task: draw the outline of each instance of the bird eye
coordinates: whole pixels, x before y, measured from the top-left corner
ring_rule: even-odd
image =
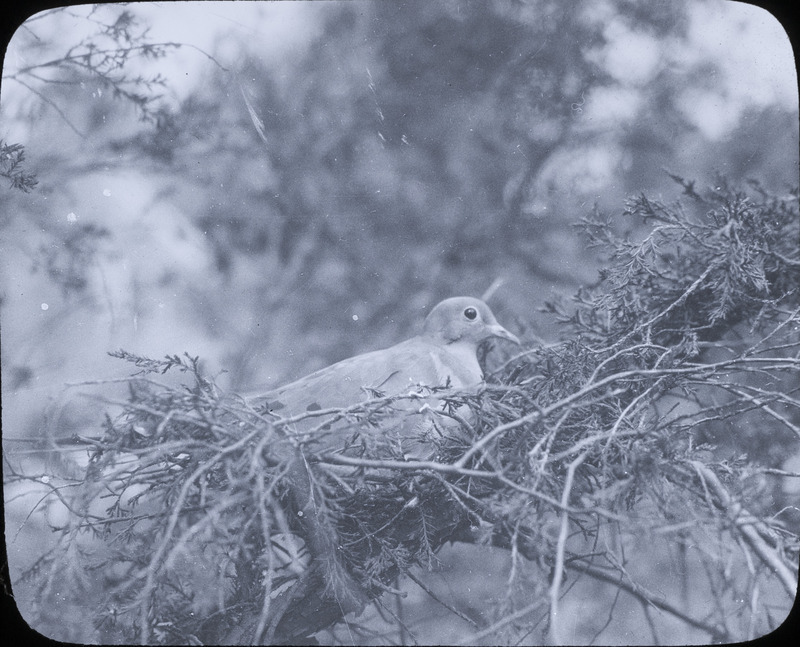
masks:
[[[475,320],[478,314],[476,309],[472,307],[469,307],[464,310],[464,316],[469,320]]]

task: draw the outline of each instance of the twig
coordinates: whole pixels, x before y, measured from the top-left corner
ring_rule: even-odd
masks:
[[[576,470],[588,455],[588,449],[573,460],[569,465],[562,494],[561,503],[562,508],[559,533],[556,548],[555,562],[553,568],[553,578],[550,589],[550,638],[553,645],[563,645],[563,638],[561,628],[561,619],[559,615],[559,605],[564,568],[564,561],[566,549],[566,545],[569,529],[570,515],[565,511],[568,507]]]
[[[734,501],[726,489],[711,469],[699,461],[694,460],[687,462],[695,471],[703,484],[708,487],[715,498],[717,506],[726,512],[741,534],[743,539],[767,566],[775,573],[788,595],[793,598],[797,594],[798,583],[797,578],[764,540],[760,534],[769,532],[762,522],[753,522],[753,518],[740,503]]]

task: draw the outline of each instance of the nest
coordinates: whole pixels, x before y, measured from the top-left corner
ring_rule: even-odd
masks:
[[[93,441],[86,480],[72,507],[79,512],[65,538],[91,532],[95,541],[83,543],[81,551],[98,565],[107,592],[96,623],[107,640],[172,642],[299,642],[393,589],[397,576],[418,565],[430,566],[439,548],[480,524],[488,501],[498,495],[491,472],[480,472],[490,453],[474,457],[455,470],[445,468],[467,452],[486,425],[495,426],[517,411],[511,389],[502,399],[497,393],[455,394],[444,388],[425,393],[445,403],[437,424],[416,438],[405,435],[409,419],[433,415],[420,393],[388,398],[379,396],[337,414],[335,426],[305,434],[290,433],[296,419],[279,420],[233,396],[224,395],[199,373],[197,358],[169,358],[160,364],[119,352],[120,356],[150,370],[181,370],[194,375],[192,387],[172,388],[145,377],[132,378],[120,415],[106,418],[104,437]],[[409,444],[427,449],[423,460],[408,455]],[[515,434],[508,434],[497,446],[508,455]]]

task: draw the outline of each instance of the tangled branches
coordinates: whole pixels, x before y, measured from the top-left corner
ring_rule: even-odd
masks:
[[[153,360],[120,353],[145,373],[132,379],[120,415],[106,420],[103,438],[78,439],[91,445],[88,470],[69,498],[52,485],[72,514],[59,530],[59,543],[27,574],[39,583],[42,616],[52,612],[47,600],[77,592],[92,603],[96,629],[105,641],[185,644],[298,642],[389,595],[399,595],[397,577],[431,565],[444,543],[459,542],[503,547],[513,556],[508,591],[523,583],[514,565],[521,555],[539,574],[522,599],[512,596],[467,639],[500,642],[529,633],[540,620],[554,643],[564,641],[564,594],[579,582],[600,581],[638,600],[657,640],[653,608],[711,639],[729,641],[766,633],[779,623],[797,590],[798,510],[782,482],[800,475],[783,470],[782,459],[796,453],[800,434],[800,302],[800,259],[797,253],[797,196],[773,199],[756,187],[755,197],[723,187],[701,196],[683,182],[699,216],[641,198],[632,202],[628,214],[658,223],[639,244],[617,238],[596,219],[586,224],[594,240],[609,249],[610,263],[598,285],[579,294],[572,305],[548,305],[564,324],[564,341],[530,348],[496,366],[480,393],[465,394],[439,389],[393,397],[376,396],[351,408],[277,419],[234,396],[220,393],[189,356]],[[704,612],[658,593],[641,542],[667,542],[703,573]],[[443,423],[422,459],[406,456],[385,429],[415,401],[421,405],[409,415],[436,415]],[[153,380],[151,374],[171,370],[190,374],[192,385],[174,389]],[[292,434],[292,425],[307,417],[321,420],[314,433]],[[330,416],[338,418],[336,443],[322,439]],[[430,397],[442,404],[434,412],[423,403]],[[315,511],[297,505],[298,493]]]
[[[135,59],[158,60],[181,46],[178,42],[150,42],[147,28],[128,10],[106,13],[99,7],[77,16],[63,7],[32,18],[26,22],[25,29],[35,41],[32,50],[42,55],[44,59],[10,70],[3,78],[17,83],[55,109],[71,129],[80,134],[79,130],[57,104],[43,94],[40,88],[46,84],[78,84],[90,79],[95,80],[102,91],[108,91],[115,97],[134,106],[142,120],[155,122],[159,116],[159,110],[156,106],[159,96],[153,92],[165,86],[165,79],[159,74],[151,76],[129,72],[130,63]],[[34,31],[37,20],[57,13],[79,19],[95,29],[76,44],[65,51],[51,52],[43,39]]]

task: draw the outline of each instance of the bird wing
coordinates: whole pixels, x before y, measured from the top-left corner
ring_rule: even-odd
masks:
[[[436,387],[440,381],[430,345],[415,338],[392,347],[355,356],[326,367],[279,388],[251,399],[254,404],[268,404],[268,410],[282,417],[294,416],[304,412],[337,407],[347,407],[380,394],[397,395],[420,383]]]
[[[248,399],[251,405],[278,418],[287,418],[322,410],[346,408],[376,397],[402,395],[418,389],[419,385],[430,387],[449,386],[460,389],[476,386],[483,380],[474,349],[449,348],[420,337],[416,337],[391,347],[355,356],[326,367],[274,390]],[[393,437],[403,445],[403,453],[407,453],[406,446],[415,454],[426,455],[413,445],[448,422],[432,412],[441,406],[437,395],[423,394],[423,400],[413,399],[394,402],[376,427],[362,425],[358,427],[361,438],[372,437],[374,442],[390,442]],[[314,432],[314,441],[332,447],[338,447],[343,429],[353,429],[353,424],[341,419],[331,420],[332,416],[319,414],[309,416],[292,424],[289,430],[294,433]],[[431,447],[423,441],[421,446]]]
[[[477,385],[482,381],[482,376],[473,350],[463,353],[438,345],[420,337],[416,337],[391,347],[355,356],[338,362],[276,389],[249,399],[250,403],[260,408],[266,406],[268,412],[283,418],[321,409],[348,407],[374,397],[397,395],[407,393],[419,385],[434,387],[449,385],[454,388],[465,388]]]

